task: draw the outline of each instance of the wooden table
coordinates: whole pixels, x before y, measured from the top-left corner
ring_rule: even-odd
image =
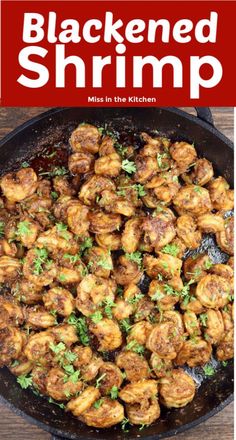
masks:
[[[175,437],[179,440],[194,440],[198,439],[217,440],[233,440],[233,402],[221,412],[204,423],[197,427]],[[47,433],[23,420],[23,419],[17,416],[4,406],[0,405],[0,439],[5,440],[50,440],[50,434]],[[18,125],[42,112],[47,110],[47,108],[37,107],[33,108],[0,108],[0,139]],[[223,108],[217,107],[212,109],[213,114],[216,127],[233,141],[233,107]],[[192,108],[184,108],[182,109],[194,113]]]

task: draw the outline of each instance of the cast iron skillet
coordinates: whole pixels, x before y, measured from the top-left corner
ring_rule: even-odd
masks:
[[[209,108],[196,108],[198,117],[192,116],[175,108],[59,108],[51,110],[36,117],[19,127],[3,139],[0,143],[0,175],[19,166],[23,160],[27,160],[48,145],[52,145],[63,140],[67,141],[69,134],[79,122],[85,121],[102,125],[106,122],[112,128],[119,131],[150,131],[156,129],[175,140],[185,140],[194,143],[199,154],[212,161],[216,172],[224,176],[232,187],[233,183],[233,144],[214,127],[211,113]],[[133,427],[125,435],[120,428],[116,428],[99,431],[81,424],[69,414],[65,412],[58,407],[48,403],[46,399],[36,396],[29,390],[22,390],[8,369],[0,369],[0,400],[18,414],[23,416],[31,422],[52,433],[54,440],[58,438],[95,440],[100,439],[107,440],[134,439],[138,437],[147,440],[162,438],[179,433],[200,423],[215,414],[233,400],[233,373],[232,362],[225,367],[218,364],[216,374],[212,377],[203,379],[201,386],[198,390],[193,402],[181,409],[162,410],[161,418],[155,424],[140,431],[138,427]],[[211,238],[206,247],[211,249],[212,255],[216,262],[224,261],[225,256],[220,253]]]

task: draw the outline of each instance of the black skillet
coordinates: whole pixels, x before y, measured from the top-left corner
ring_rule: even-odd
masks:
[[[197,117],[188,114],[176,108],[59,108],[51,110],[36,117],[19,127],[4,138],[0,143],[0,175],[19,166],[23,161],[28,160],[47,147],[61,141],[67,142],[69,134],[79,122],[86,121],[102,126],[107,123],[108,127],[123,133],[123,139],[127,139],[126,132],[153,131],[157,130],[174,140],[185,140],[194,143],[199,155],[207,158],[212,162],[217,173],[224,176],[233,188],[233,144],[214,127],[211,113],[209,108],[197,108]],[[225,367],[217,363],[215,375],[209,378],[205,378],[200,375],[196,375],[202,382],[192,403],[181,409],[171,410],[162,409],[161,418],[154,424],[142,430],[137,427],[131,427],[129,432],[125,433],[118,427],[101,431],[90,428],[80,423],[68,413],[64,413],[59,407],[51,404],[45,399],[34,395],[31,390],[22,390],[7,368],[0,369],[0,401],[5,403],[11,409],[31,422],[52,433],[54,440],[58,438],[94,440],[99,439],[108,440],[133,439],[138,438],[150,440],[166,437],[182,432],[204,421],[225,407],[233,398],[233,374],[232,361]],[[211,238],[205,244],[216,262],[225,261],[225,255],[220,252]],[[132,135],[129,139],[135,141],[136,137]]]

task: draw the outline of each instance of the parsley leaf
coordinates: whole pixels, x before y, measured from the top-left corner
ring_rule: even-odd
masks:
[[[30,376],[27,377],[27,375],[21,375],[17,377],[17,383],[19,383],[22,389],[26,389],[30,386],[32,386],[32,377]]]
[[[114,400],[117,399],[118,395],[118,387],[114,386],[111,388],[110,394],[111,398],[112,399]]]
[[[100,259],[96,264],[98,264],[96,265],[102,267],[103,269],[110,270],[114,267],[112,265],[106,258],[102,258],[104,259]]]
[[[103,319],[103,317],[102,313],[98,310],[96,311],[92,314],[91,313],[90,318],[95,324],[99,322]]]
[[[152,302],[153,301],[157,301],[161,300],[164,296],[165,295],[161,292],[157,290],[151,297]]]
[[[68,241],[70,239],[70,235],[67,229],[68,229],[67,225],[64,224],[60,222],[61,223],[56,223],[56,226],[58,234],[63,238]]]
[[[136,352],[138,354],[144,354],[145,348],[144,346],[140,344],[134,339],[135,340],[131,340],[126,346],[126,350],[130,350]]]
[[[199,315],[200,323],[201,323],[203,327],[207,327],[207,321],[208,317],[206,313],[203,313]]]
[[[30,222],[26,220],[27,221],[22,221],[18,223],[17,227],[17,231],[16,234],[19,236],[23,235],[27,236],[31,235],[30,224]]]
[[[93,405],[94,408],[96,409],[101,408],[99,407],[103,404],[104,400],[102,399],[100,399],[96,401]]]
[[[98,388],[102,385],[101,384],[102,380],[106,377],[106,373],[104,373],[96,380],[96,384],[95,387]]]
[[[73,264],[79,261],[80,260],[80,256],[78,255],[71,255],[66,253],[66,254],[63,255],[64,260],[65,259],[68,259],[69,260],[71,264]]]
[[[56,354],[57,354],[66,349],[66,347],[64,343],[63,342],[59,342],[59,343],[55,345],[56,344],[51,343],[49,344],[49,348]]]
[[[130,160],[126,159],[122,161],[122,169],[129,174],[131,174],[135,172],[136,172],[136,166],[134,162],[132,161],[128,161]]]
[[[88,346],[90,341],[90,339],[88,333],[88,328],[86,323],[86,319],[83,317],[76,317],[74,313],[72,313],[67,320],[68,323],[75,326],[77,331],[78,332],[81,343],[85,346]]]
[[[137,263],[140,269],[142,265],[142,259],[143,257],[141,252],[137,251],[138,252],[129,253],[125,253],[125,257],[129,260],[136,263],[136,265]]]
[[[206,365],[203,367],[202,368],[204,372],[205,376],[209,376],[209,377],[213,375],[214,375],[215,371],[212,365]]]
[[[131,330],[132,326],[130,322],[129,318],[125,318],[121,320],[120,319],[119,324],[120,326],[122,331],[127,333]]]
[[[202,192],[202,188],[199,186],[195,186],[194,189],[195,192],[201,194]]]
[[[213,266],[213,262],[209,259],[204,263],[204,267],[207,271],[208,270]]]
[[[58,406],[62,409],[65,409],[65,404],[56,402],[53,398],[49,397],[48,402],[54,404]]]
[[[130,304],[135,304],[141,299],[144,297],[144,294],[140,293],[136,294],[134,297],[130,298],[129,298],[127,302]]]
[[[80,252],[82,252],[86,249],[88,249],[92,247],[93,245],[93,241],[91,237],[86,237],[82,243],[80,245]]]
[[[166,245],[162,248],[161,252],[172,255],[172,256],[176,257],[179,251],[179,247],[174,243],[172,244],[168,244]]]
[[[43,265],[46,265],[48,268],[52,261],[48,259],[48,253],[47,249],[43,248],[42,249],[36,248],[34,251],[36,255],[36,257],[34,260],[34,268],[33,273],[36,275],[41,275],[43,271]]]
[[[26,168],[30,167],[30,164],[26,161],[25,161],[21,164],[21,168]]]
[[[121,428],[123,431],[124,432],[129,432],[129,429],[127,429],[127,425],[130,423],[128,418],[125,417],[122,421],[121,424]]]

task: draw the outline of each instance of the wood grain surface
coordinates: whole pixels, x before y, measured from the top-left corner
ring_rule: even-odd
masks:
[[[233,440],[233,402],[218,414],[200,425],[182,434],[177,435],[175,439],[182,440],[195,440],[199,439],[216,440]],[[7,408],[0,404],[0,440],[50,440],[51,435],[32,425],[31,425],[19,416],[17,416]],[[49,109],[41,107],[22,108],[0,108],[0,139],[17,126],[31,118]],[[213,114],[215,126],[229,138],[233,141],[233,107],[216,107],[211,109]],[[194,114],[193,108],[181,108],[184,110]],[[169,440],[174,439],[174,437]]]

